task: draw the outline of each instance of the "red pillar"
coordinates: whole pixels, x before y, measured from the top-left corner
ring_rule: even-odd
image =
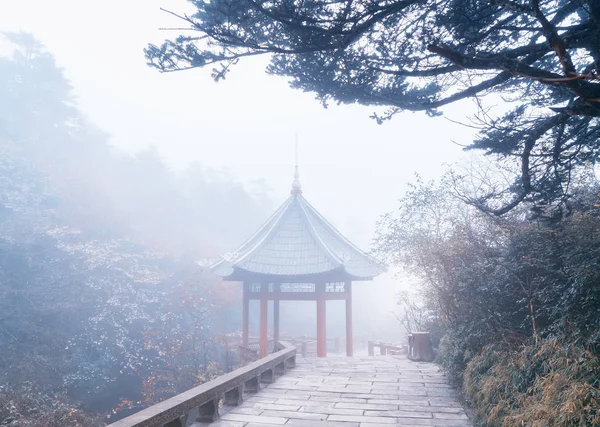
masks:
[[[275,296],[273,302],[273,338],[274,342],[278,342],[280,339],[280,302]],[[274,293],[279,293],[281,289],[280,283],[273,284],[273,289]]]
[[[242,344],[244,347],[248,347],[249,331],[249,283],[243,282],[243,302],[242,325]]]
[[[326,310],[325,287],[324,282],[319,284],[315,284],[316,297],[317,313],[317,357],[326,357],[327,353],[326,328]]]
[[[267,324],[267,317],[268,301],[265,295],[261,295],[260,304],[260,357],[265,357],[268,352],[268,347]]]
[[[274,300],[273,305],[274,311],[273,309],[274,317],[274,334],[273,338],[276,343],[280,340],[280,318],[279,314],[280,302],[279,300]]]
[[[353,356],[353,335],[352,312],[352,284],[350,280],[345,283],[346,298],[345,302],[346,316],[346,350],[347,356]]]

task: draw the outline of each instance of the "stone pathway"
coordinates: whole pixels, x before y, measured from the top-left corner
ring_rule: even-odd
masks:
[[[218,421],[208,424],[195,423],[194,427],[206,425],[213,427],[264,427],[276,425],[295,427],[371,427],[391,425],[414,426],[473,426],[436,365],[412,362],[401,356],[378,356],[372,357],[309,359],[298,359],[297,367],[253,395],[249,395],[242,405],[230,409]]]

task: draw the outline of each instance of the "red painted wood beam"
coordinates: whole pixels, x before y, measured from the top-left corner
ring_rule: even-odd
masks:
[[[281,300],[310,301],[314,301],[318,299],[318,296],[316,292],[271,292],[266,296],[270,300]],[[327,300],[346,300],[347,296],[345,292],[326,292],[324,298]],[[257,292],[250,293],[250,300],[259,300],[263,298],[261,294]]]

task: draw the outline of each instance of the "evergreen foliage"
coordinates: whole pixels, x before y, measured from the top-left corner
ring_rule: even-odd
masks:
[[[480,135],[471,146],[501,159],[520,162],[517,175],[511,185],[472,200],[472,204],[499,215],[509,211],[525,200],[555,206],[560,214],[569,209],[571,171],[579,165],[597,160],[600,131],[600,65],[600,4],[595,0],[369,0],[365,1],[319,0],[190,0],[196,10],[192,15],[178,16],[189,25],[190,31],[159,45],[149,45],[145,52],[150,65],[162,71],[173,71],[212,66],[215,80],[224,78],[231,66],[244,57],[269,54],[272,58],[267,72],[290,78],[292,87],[315,93],[326,106],[329,101],[390,107],[386,114],[373,116],[380,122],[402,111],[423,111],[431,115],[439,114],[443,107],[467,98],[475,98],[480,108],[479,121]],[[495,114],[488,107],[500,97],[509,103],[509,112]]]

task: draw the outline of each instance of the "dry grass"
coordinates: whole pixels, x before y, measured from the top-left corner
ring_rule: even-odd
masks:
[[[488,426],[508,427],[519,426],[543,427],[552,426],[591,426],[600,425],[600,359],[586,349],[564,339],[548,338],[536,344],[524,346],[518,351],[503,350],[492,346],[486,348],[469,362],[465,375],[464,387],[480,418]]]

